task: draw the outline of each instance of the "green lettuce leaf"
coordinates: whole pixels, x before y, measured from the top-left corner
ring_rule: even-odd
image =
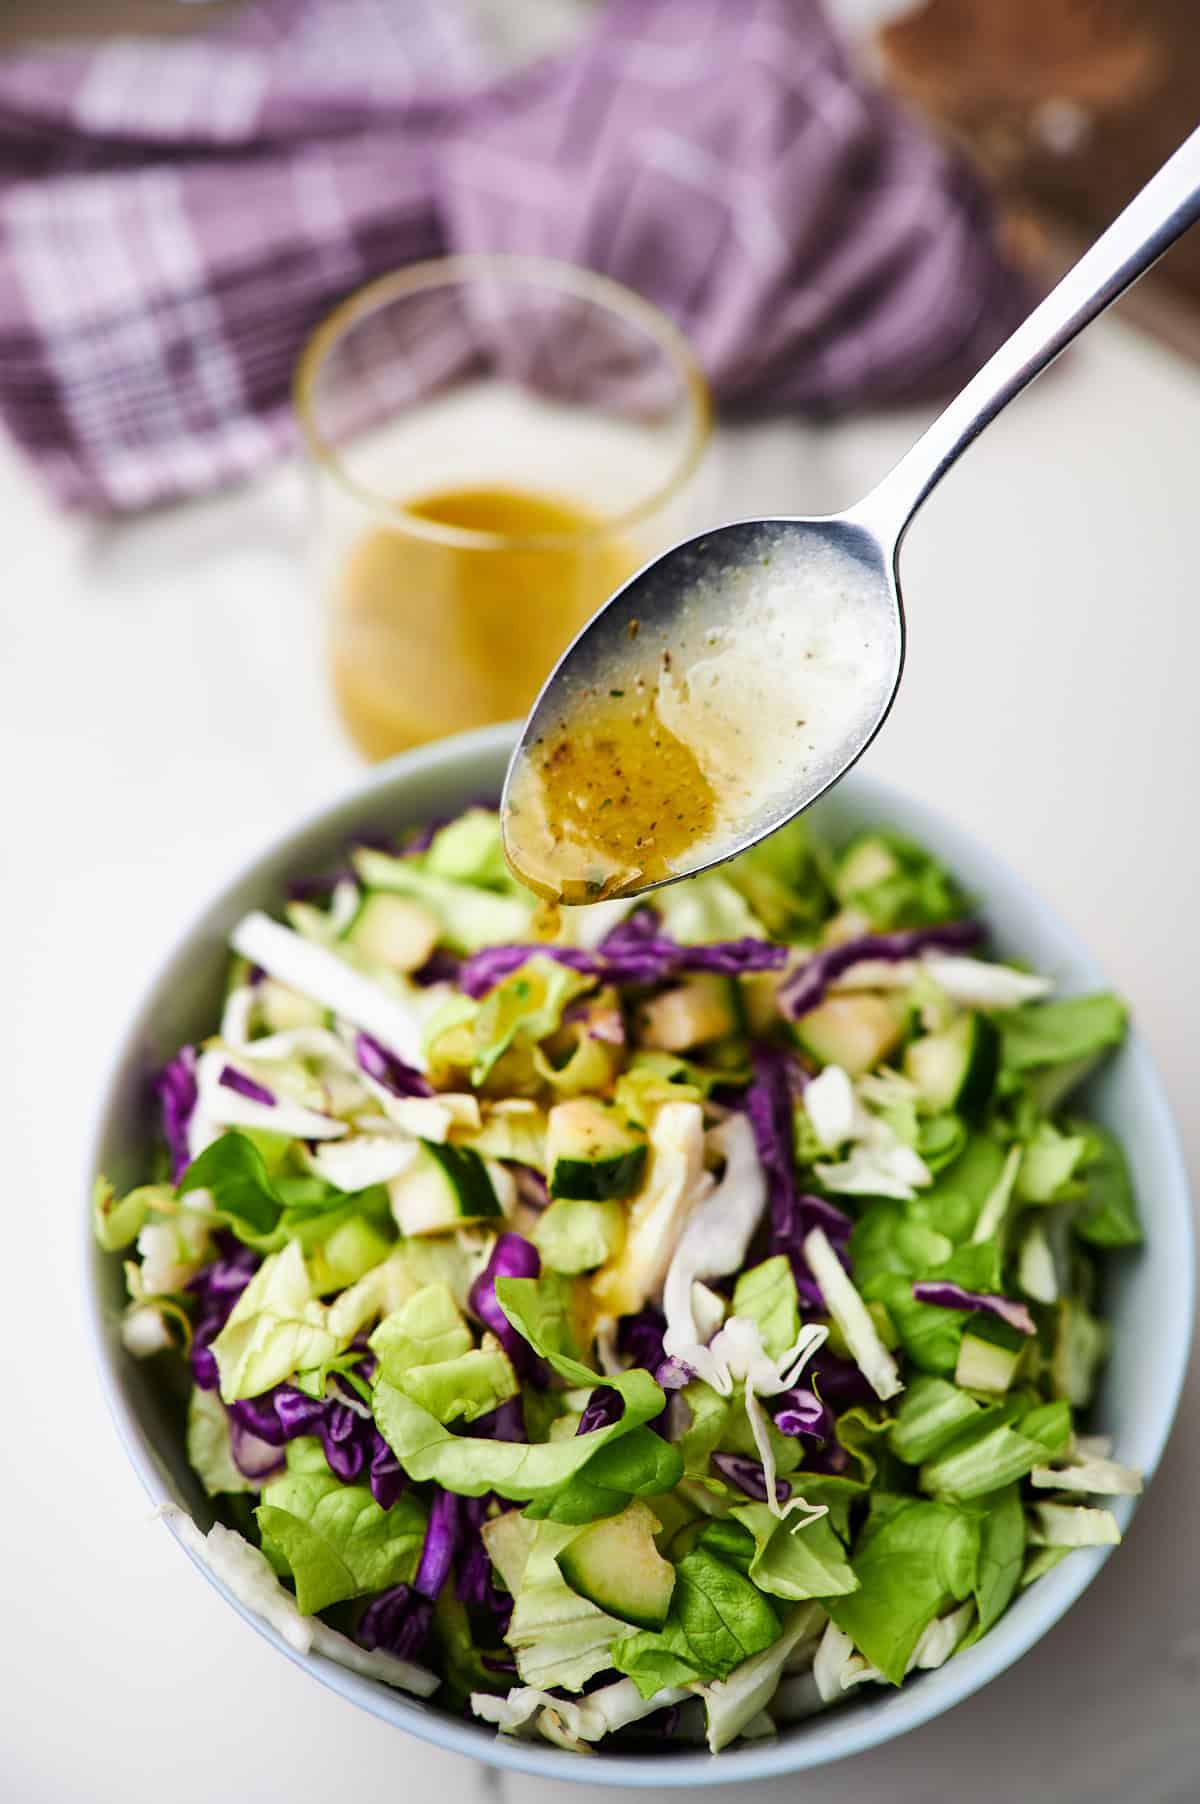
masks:
[[[1018,1487],[1014,1484],[981,1499],[979,1563],[975,1591],[978,1614],[978,1632],[983,1633],[1003,1614],[1019,1585],[1023,1566],[1026,1540],[1025,1518]]]
[[[1099,1370],[1107,1355],[1110,1337],[1108,1325],[1097,1318],[1077,1298],[1062,1298],[1056,1306],[1056,1332],[1051,1364],[1051,1379],[1056,1395],[1083,1409],[1091,1400]]]
[[[551,1362],[559,1376],[575,1387],[592,1387],[601,1381],[598,1374],[579,1360],[573,1318],[574,1285],[570,1279],[555,1273],[546,1273],[536,1279],[499,1278],[496,1282],[496,1295],[507,1318],[539,1355]]]
[[[516,1654],[518,1669],[524,1684],[545,1689],[552,1685],[577,1692],[589,1679],[612,1664],[611,1651],[614,1641],[627,1627],[569,1588],[557,1564],[557,1557],[580,1530],[540,1520],[533,1528],[516,1590],[513,1613],[505,1639]]]
[[[780,1618],[766,1596],[742,1573],[706,1549],[699,1546],[679,1561],[668,1620],[662,1631],[645,1631],[615,1644],[612,1650],[612,1665],[632,1678],[645,1698],[666,1684],[688,1683],[697,1678],[724,1679],[745,1660],[774,1643],[781,1631]]]
[[[383,1226],[360,1209],[360,1198],[352,1197],[339,1209],[327,1213],[296,1236],[308,1258],[313,1290],[318,1296],[345,1290],[390,1256],[396,1244],[395,1228],[389,1213]],[[281,1225],[288,1238],[293,1237],[289,1224],[290,1211],[285,1211]],[[362,1199],[371,1198],[373,1210],[375,1191],[362,1193]],[[383,1197],[386,1208],[386,1192],[378,1187]]]
[[[192,1161],[178,1187],[179,1195],[200,1189],[208,1190],[212,1195],[216,1209],[235,1223],[241,1223],[258,1235],[268,1235],[277,1227],[283,1208],[283,1201],[270,1178],[261,1151],[246,1134],[233,1130],[223,1134]]]
[[[266,1483],[256,1515],[268,1555],[278,1570],[294,1579],[298,1608],[310,1615],[336,1602],[413,1581],[424,1541],[427,1520],[424,1507],[411,1493],[404,1493],[390,1510],[381,1509],[366,1486],[342,1484],[328,1468],[319,1441],[303,1437],[288,1444],[286,1473]]]
[[[604,1381],[620,1393],[625,1411],[617,1421],[585,1435],[536,1444],[457,1439],[429,1412],[384,1377],[377,1380],[374,1396],[377,1424],[409,1475],[419,1480],[431,1479],[460,1494],[477,1496],[492,1488],[506,1498],[528,1501],[538,1516],[582,1522],[609,1512],[605,1505],[618,1495],[620,1508],[630,1495],[652,1494],[670,1488],[680,1476],[681,1460],[675,1449],[653,1437],[657,1447],[641,1436],[627,1455],[611,1456],[593,1471],[589,1463],[612,1444],[630,1436],[660,1413],[666,1400],[650,1374],[638,1368]],[[571,1343],[564,1305],[569,1288],[552,1279],[497,1279],[495,1293],[508,1319],[567,1384],[589,1391],[601,1382],[597,1374],[562,1348]]]
[[[957,1247],[967,1246],[983,1205],[994,1189],[1006,1164],[1004,1149],[988,1135],[971,1134],[959,1155],[939,1173],[934,1183],[907,1203],[890,1200],[874,1201],[862,1211],[851,1238],[851,1253],[856,1282],[864,1294],[873,1279],[884,1273],[901,1273],[913,1280],[945,1275],[943,1268]]]
[[[708,1478],[710,1456],[720,1445],[730,1416],[731,1400],[722,1397],[702,1380],[693,1380],[678,1393],[689,1412],[689,1424],[678,1439],[687,1477]]]
[[[727,871],[705,875],[667,887],[656,893],[653,902],[665,935],[683,946],[734,940],[747,937],[765,938],[764,926],[754,913],[743,892],[731,881]]]
[[[953,1443],[946,1451],[923,1466],[920,1475],[921,1488],[937,1496],[965,1501],[1001,1488],[1025,1476],[1047,1456],[1041,1441],[1023,1432],[1023,1428],[1000,1421]]]
[[[1017,1172],[1015,1194],[1020,1201],[1036,1204],[1045,1204],[1078,1197],[1083,1187],[1074,1181],[1076,1171],[1087,1151],[1087,1141],[1081,1134],[1064,1135],[1047,1120],[1039,1123],[1023,1151]]]
[[[978,1517],[948,1504],[875,1493],[871,1513],[851,1562],[860,1587],[846,1596],[830,1598],[825,1605],[831,1617],[867,1659],[894,1685],[901,1684],[910,1658],[923,1631],[952,1602],[963,1602],[975,1589],[979,1565],[980,1531]]]
[[[189,1394],[186,1439],[188,1461],[210,1495],[245,1493],[258,1490],[258,1483],[248,1480],[233,1461],[227,1414],[216,1392],[193,1386]]]
[[[330,1314],[313,1296],[300,1247],[294,1242],[266,1258],[234,1306],[225,1326],[211,1344],[220,1377],[220,1395],[225,1403],[258,1395],[299,1371],[318,1366],[342,1351],[351,1334],[343,1341],[330,1327]]]
[[[685,1473],[681,1451],[644,1425],[601,1448],[562,1488],[531,1503],[524,1513],[532,1519],[544,1519],[563,1524],[583,1525],[602,1517],[618,1513],[635,1497],[655,1497],[672,1490]]]
[[[968,1143],[968,1130],[962,1118],[956,1113],[949,1112],[919,1119],[914,1148],[932,1173],[939,1173],[954,1163],[964,1152]]]
[[[489,992],[473,1017],[472,1029],[474,1052],[470,1081],[477,1086],[483,1083],[499,1060],[519,1040],[530,1048],[559,1029],[566,1005],[591,985],[591,980],[545,956],[535,955]]]
[[[445,1687],[443,1702],[466,1713],[472,1692],[504,1693],[510,1688],[510,1676],[488,1664],[486,1653],[476,1643],[467,1611],[455,1596],[452,1585],[444,1585],[433,1608],[433,1632],[438,1653],[437,1667]],[[491,1649],[493,1660],[498,1650]]]
[[[440,1422],[446,1424],[460,1419],[469,1423],[491,1413],[504,1402],[519,1394],[520,1385],[509,1358],[501,1347],[494,1345],[467,1351],[454,1358],[410,1367],[404,1374],[400,1388]]]
[[[951,1375],[955,1372],[963,1330],[971,1312],[920,1302],[912,1296],[913,1274],[887,1270],[861,1286],[865,1298],[884,1303],[903,1346],[912,1362],[924,1371],[939,1375]],[[994,1241],[959,1247],[947,1261],[922,1271],[920,1277],[953,1282],[973,1291],[994,1292],[1000,1288],[1000,1266],[998,1249]]]
[[[943,866],[917,844],[899,835],[876,832],[856,837],[839,858],[834,884],[838,900],[866,916],[875,931],[925,926],[960,917],[968,907],[962,891]],[[860,861],[856,858],[866,843],[879,850],[878,858],[872,860],[871,880],[860,886],[853,878]]]
[[[97,1243],[104,1252],[116,1252],[132,1245],[144,1225],[161,1215],[174,1212],[174,1193],[169,1185],[142,1185],[119,1199],[108,1180],[101,1173],[95,1181],[92,1194],[93,1228]]]
[[[797,818],[722,868],[723,878],[740,892],[772,938],[789,940],[810,939],[834,908],[820,853],[814,849],[806,822]]]
[[[919,1465],[935,1456],[978,1419],[985,1406],[955,1384],[937,1377],[922,1375],[912,1380],[901,1401],[888,1443],[893,1453],[908,1464]]]
[[[1125,1033],[1128,1015],[1123,1002],[1109,993],[1030,1003],[1003,1012],[998,1018],[1002,1039],[1002,1071],[1017,1076],[1055,1065],[1069,1065],[1093,1058],[1120,1043]]]
[[[887,1441],[894,1417],[881,1411],[878,1405],[868,1406],[857,1405],[842,1412],[835,1422],[835,1439],[854,1459],[865,1485],[875,1484],[879,1477],[880,1462],[889,1460]],[[806,1486],[803,1493],[808,1496]]]
[[[472,807],[435,833],[426,852],[417,856],[421,868],[442,878],[505,894],[523,896],[505,861],[499,815],[495,810]]]
[[[754,1459],[761,1457],[746,1407],[744,1395],[736,1390],[728,1401],[716,1443],[716,1451],[739,1454]],[[796,1437],[783,1436],[768,1418],[766,1424],[767,1437],[772,1449],[778,1474],[783,1477],[794,1471],[801,1463],[803,1456],[803,1443]]]
[[[800,1327],[797,1287],[790,1263],[785,1255],[777,1255],[741,1273],[736,1282],[732,1302],[732,1314],[752,1319],[759,1328],[765,1350],[773,1358],[777,1359],[795,1344]]]
[[[734,1509],[730,1515],[752,1535],[754,1548],[747,1575],[761,1590],[782,1599],[797,1601],[847,1594],[857,1588],[858,1582],[828,1515],[799,1527],[774,1517],[766,1504],[752,1503]]]
[[[1071,1123],[1071,1131],[1084,1139],[1085,1150],[1081,1165],[1083,1200],[1072,1218],[1072,1229],[1079,1237],[1092,1244],[1109,1248],[1135,1247],[1141,1244],[1142,1236],[1133,1189],[1124,1152],[1114,1137],[1093,1123]]]
[[[624,1415],[615,1423],[569,1439],[532,1445],[455,1436],[394,1384],[378,1379],[374,1388],[375,1421],[407,1473],[418,1482],[433,1481],[461,1495],[478,1496],[492,1489],[509,1500],[538,1502],[548,1494],[563,1489],[599,1450],[655,1418],[664,1406],[664,1395],[647,1372],[636,1369],[606,1381],[623,1396]],[[588,1372],[587,1383],[596,1384],[596,1375]]]
[[[849,1476],[817,1474],[806,1474],[799,1487],[806,1502],[815,1507],[823,1505],[827,1508],[830,1525],[843,1544],[850,1539],[850,1514],[853,1506],[866,1498],[869,1488],[864,1481]]]
[[[380,1374],[390,1382],[402,1385],[408,1369],[455,1359],[473,1349],[474,1339],[447,1283],[436,1282],[425,1285],[382,1319],[367,1342],[379,1362]]]

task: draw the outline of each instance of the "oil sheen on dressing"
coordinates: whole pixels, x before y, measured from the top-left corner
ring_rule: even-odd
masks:
[[[799,551],[779,537],[756,563],[699,579],[666,621],[630,618],[616,653],[608,642],[603,667],[576,659],[585,674],[560,691],[562,701],[510,775],[504,823],[508,859],[519,878],[544,897],[574,905],[656,884],[720,856],[731,844],[770,820],[801,777],[817,784],[840,769],[865,715],[884,708],[893,677],[890,646],[874,636],[864,598],[874,584],[853,558],[824,544]]]

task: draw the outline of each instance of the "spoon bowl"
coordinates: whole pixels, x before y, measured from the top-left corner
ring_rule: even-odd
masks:
[[[713,529],[674,547],[627,582],[575,639],[540,692],[508,771],[503,800],[504,847],[515,873],[548,898],[573,903],[641,893],[731,859],[786,823],[834,785],[870,744],[890,709],[904,664],[904,623],[897,572],[900,547],[914,515],[944,474],[989,423],[1200,216],[1200,136],[1197,129],[981,369],[864,503],[838,516],[743,521]]]
[[[671,700],[658,693],[665,725],[693,746],[701,763],[711,765],[724,728],[736,731],[723,774],[735,804],[720,811],[703,839],[703,865],[721,864],[773,832],[829,789],[870,745],[892,706],[904,663],[904,621],[894,556],[860,516],[846,514],[818,518],[784,517],[728,523],[685,540],[637,572],[583,628],[552,670],[529,716],[507,775],[501,808],[511,857],[525,881],[544,889],[521,846],[521,814],[528,809],[532,762],[559,735],[570,736],[596,698],[625,702],[632,680],[653,687],[670,675]],[[643,893],[686,873],[643,866],[602,893]],[[824,601],[815,615],[804,607],[817,582],[838,591],[834,615]],[[747,777],[745,741],[753,726],[764,744]],[[556,900],[589,900],[559,885]],[[820,682],[810,674],[816,656],[821,658]],[[829,654],[839,663],[830,688]],[[821,745],[814,741],[817,714],[823,728]],[[730,657],[730,641],[742,641],[740,655]],[[713,637],[719,631],[721,651],[714,658]]]

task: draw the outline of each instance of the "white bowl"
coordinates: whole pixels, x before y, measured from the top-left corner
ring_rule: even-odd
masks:
[[[481,796],[498,795],[515,731],[501,726],[427,745],[374,770],[345,798],[301,823],[228,885],[184,935],[125,1034],[103,1105],[87,1182],[103,1169],[121,1191],[143,1180],[156,1125],[151,1076],[180,1044],[214,1031],[226,963],[228,929],[247,909],[276,906],[287,879],[324,867],[356,833],[394,830],[453,812]],[[689,1786],[739,1782],[793,1772],[876,1746],[932,1718],[983,1686],[1038,1641],[1088,1586],[1110,1551],[1080,1550],[1021,1595],[981,1641],[939,1670],[918,1676],[896,1691],[873,1691],[778,1736],[711,1756],[693,1751],[577,1757],[546,1744],[510,1739],[349,1672],[319,1655],[299,1656],[200,1563],[207,1576],[256,1630],[327,1685],[380,1717],[443,1747],[539,1776],[618,1785]],[[1106,1311],[1113,1328],[1113,1350],[1095,1408],[1096,1427],[1115,1436],[1115,1457],[1151,1475],[1158,1464],[1179,1400],[1192,1329],[1194,1252],[1190,1198],[1180,1148],[1159,1077],[1135,1033],[1088,1088],[1086,1107],[1121,1138],[1129,1154],[1146,1231],[1145,1249],[1109,1260]],[[835,841],[869,825],[887,825],[926,845],[952,869],[978,900],[999,952],[1027,960],[1069,993],[1104,987],[1104,978],[1087,953],[1026,884],[969,835],[928,808],[855,771],[812,811]],[[124,1297],[120,1258],[99,1253],[89,1231],[90,1305],[102,1378],[125,1447],[154,1502],[178,1501],[206,1528],[212,1510],[186,1459],[181,1430],[153,1370],[124,1353],[117,1326]],[[1113,1508],[1123,1527],[1132,1515],[1134,1499],[1118,1499]]]

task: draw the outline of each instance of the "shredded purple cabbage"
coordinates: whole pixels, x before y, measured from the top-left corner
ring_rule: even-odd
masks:
[[[811,1390],[797,1387],[783,1393],[776,1401],[773,1418],[776,1427],[782,1434],[793,1437],[800,1436],[820,1442],[828,1440],[833,1431],[833,1415],[827,1404]]]
[[[525,1206],[539,1212],[543,1211],[549,1206],[550,1200],[547,1182],[542,1173],[530,1166],[517,1162],[510,1162],[507,1167],[512,1173],[516,1184],[518,1199]]]
[[[615,984],[655,985],[687,971],[703,971],[732,976],[780,968],[787,958],[787,947],[753,937],[704,945],[684,946],[658,931],[658,917],[649,909],[640,909],[607,934],[595,952],[543,944],[513,944],[485,948],[464,961],[459,974],[460,987],[471,997],[480,997],[535,955],[547,956],[583,974]]]
[[[198,1388],[209,1391],[218,1389],[219,1375],[211,1344],[223,1327],[237,1300],[259,1266],[260,1256],[239,1242],[226,1230],[215,1238],[221,1256],[203,1268],[189,1281],[186,1289],[198,1298],[198,1310],[193,1326],[190,1360],[194,1380]]]
[[[824,1401],[839,1411],[856,1404],[869,1404],[875,1401],[875,1393],[856,1362],[822,1348],[808,1365],[806,1372],[808,1386]]]
[[[655,1373],[663,1365],[665,1357],[663,1343],[666,1327],[665,1318],[661,1311],[652,1305],[646,1305],[638,1313],[619,1318],[617,1330],[617,1348],[633,1365]]]
[[[233,1462],[244,1477],[260,1485],[266,1480],[284,1470],[286,1462],[281,1449],[260,1437],[231,1417],[229,1423],[229,1445]]]
[[[803,1254],[803,1241],[814,1226],[823,1228],[842,1263],[849,1269],[848,1241],[854,1225],[850,1217],[827,1199],[799,1191],[794,1145],[794,1103],[802,1093],[797,1059],[787,1051],[759,1041],[751,1049],[753,1080],[741,1100],[751,1124],[759,1157],[767,1177],[769,1204],[768,1254],[785,1254],[791,1263],[800,1302],[807,1309],[824,1312],[824,1300]]]
[[[459,987],[468,996],[479,999],[532,957],[541,955],[590,976],[596,975],[598,962],[593,955],[577,949],[540,944],[508,944],[483,948],[463,961],[459,971]]]
[[[270,1090],[230,1065],[225,1064],[217,1082],[222,1086],[250,1100],[269,1107],[276,1106],[276,1098]]]
[[[507,1400],[490,1413],[479,1418],[466,1428],[465,1432],[469,1437],[519,1443],[525,1443],[526,1435],[523,1412],[520,1397],[516,1396]]]
[[[804,1472],[816,1475],[841,1476],[847,1472],[850,1462],[850,1457],[846,1449],[835,1439],[831,1439],[822,1446],[806,1452],[804,1462]]]
[[[611,1385],[600,1384],[593,1392],[581,1416],[575,1435],[580,1436],[611,1425],[620,1420],[624,1412],[624,1401],[620,1393]]]
[[[370,1034],[359,1031],[355,1041],[355,1055],[361,1070],[399,1098],[428,1097],[434,1094],[433,1087],[420,1072],[392,1053]]]
[[[411,1661],[418,1659],[425,1647],[432,1623],[434,1601],[417,1593],[413,1587],[401,1584],[381,1593],[364,1610],[357,1627],[357,1639],[369,1651],[382,1650],[400,1659]]]
[[[827,1199],[805,1192],[798,1198],[803,1217],[803,1230],[806,1236],[814,1227],[821,1227],[835,1248],[844,1247],[848,1242],[855,1226],[853,1219],[839,1207]]]
[[[460,1504],[462,1500],[454,1493],[438,1488],[433,1497],[424,1543],[414,1582],[414,1589],[422,1596],[432,1600],[436,1599],[447,1579],[463,1538]]]
[[[168,1149],[172,1182],[178,1184],[190,1162],[188,1130],[198,1095],[196,1077],[197,1053],[192,1045],[184,1045],[164,1067],[155,1081],[155,1089],[161,1108],[163,1133]]]
[[[507,1630],[514,1602],[511,1594],[497,1586],[493,1567],[480,1533],[490,1514],[495,1494],[486,1494],[480,1498],[460,1498],[463,1539],[456,1567],[456,1597],[465,1604],[487,1610],[493,1618],[498,1636],[503,1637]]]
[[[869,960],[895,962],[912,957],[927,949],[964,950],[977,945],[983,936],[983,927],[977,920],[965,920],[883,934],[867,934],[814,953],[780,985],[776,995],[776,1005],[785,1019],[796,1020],[818,1006],[832,983],[856,964]]]
[[[226,1404],[232,1438],[238,1431],[252,1435],[264,1444],[279,1448],[299,1436],[319,1437],[329,1469],[344,1484],[366,1481],[379,1507],[390,1509],[406,1486],[406,1479],[393,1452],[375,1425],[369,1409],[342,1374],[332,1374],[328,1395],[316,1400],[294,1386],[283,1384],[257,1397]]]
[[[357,876],[351,864],[344,864],[328,872],[317,875],[304,875],[288,881],[285,892],[289,900],[315,903],[329,900],[338,884],[348,881],[357,883]]]
[[[761,1462],[747,1456],[731,1453],[714,1453],[711,1457],[712,1464],[733,1484],[757,1502],[768,1502],[766,1476]],[[791,1485],[783,1478],[776,1478],[775,1483],[776,1502],[783,1503],[791,1497]]]
[[[434,950],[424,964],[417,970],[411,974],[413,982],[423,987],[427,987],[444,982],[457,983],[462,963],[459,957],[445,948],[438,947]]]
[[[548,1377],[543,1363],[525,1339],[508,1320],[495,1294],[495,1282],[498,1277],[538,1277],[540,1273],[540,1257],[533,1244],[518,1233],[507,1231],[498,1236],[486,1266],[472,1285],[468,1299],[469,1310],[501,1342],[518,1376],[527,1382],[545,1384]]]
[[[751,1051],[753,1080],[745,1093],[744,1106],[753,1131],[759,1159],[767,1178],[770,1222],[770,1252],[794,1254],[802,1243],[794,1149],[793,1096],[790,1068],[794,1062],[791,1054],[758,1042]]]
[[[1026,1304],[1000,1296],[970,1291],[952,1282],[931,1280],[914,1282],[911,1293],[916,1301],[936,1306],[988,1314],[1003,1321],[1024,1335],[1036,1334],[1036,1325]]]

